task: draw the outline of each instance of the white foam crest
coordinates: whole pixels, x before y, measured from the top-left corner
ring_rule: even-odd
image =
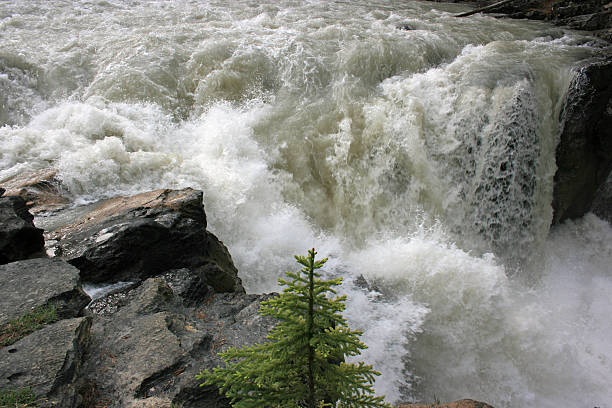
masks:
[[[497,265],[491,255],[481,258],[473,257],[457,248],[438,240],[439,232],[427,232],[423,231],[409,239],[401,238],[373,242],[363,250],[354,252],[348,257],[348,268],[356,273],[360,273],[380,288],[388,296],[409,298],[414,304],[397,305],[396,314],[402,316],[426,308],[428,312],[419,324],[416,337],[406,341],[406,347],[409,351],[403,362],[406,366],[403,375],[413,381],[412,388],[404,387],[404,399],[432,400],[436,397],[445,399],[454,394],[445,392],[464,382],[466,374],[475,368],[469,365],[480,358],[478,354],[490,351],[499,340],[500,319],[496,314],[507,305],[507,278],[502,267]],[[477,398],[478,392],[470,388],[471,395]],[[435,396],[430,393],[429,385],[433,385]]]
[[[350,329],[364,331],[360,340],[369,347],[359,355],[347,361],[364,361],[374,367],[381,375],[376,378],[375,385],[376,394],[385,396],[386,401],[393,402],[402,401],[404,395],[412,391],[414,378],[406,368],[406,364],[410,359],[410,344],[422,330],[422,325],[428,312],[428,308],[410,300],[410,296],[403,296],[398,299],[391,300],[387,299],[377,291],[357,286],[351,277],[344,281],[341,292],[348,295],[347,308],[344,314],[348,321]]]
[[[612,260],[612,251],[608,245],[612,228],[592,215],[577,223],[569,223],[557,229],[547,243],[544,255],[547,265],[541,285],[530,289],[510,280],[492,255],[475,257],[436,238],[436,233],[419,234],[409,239],[396,239],[373,242],[366,248],[347,256],[346,268],[356,274],[361,273],[388,297],[394,295],[408,298],[412,302],[394,310],[398,315],[415,313],[415,306],[428,308],[414,338],[407,341],[406,370],[403,379],[409,376],[415,381],[405,394],[404,398],[424,401],[461,399],[467,395],[501,407],[530,406],[546,407],[565,406],[604,406],[612,397],[608,385],[611,379],[612,352],[608,340],[612,331],[612,326],[604,322],[611,311],[607,296],[611,289],[609,265]],[[385,349],[382,338],[370,339],[370,347]]]
[[[4,147],[0,158],[3,169],[2,174],[3,178],[22,170],[24,162],[31,169],[55,166],[59,171],[58,175],[73,194],[89,196],[93,198],[125,192],[140,191],[158,185],[162,176],[169,168],[176,167],[179,158],[164,148],[164,137],[172,127],[168,118],[157,106],[149,105],[112,104],[95,98],[85,103],[69,102],[52,108],[38,115],[26,126],[0,129],[0,139]]]

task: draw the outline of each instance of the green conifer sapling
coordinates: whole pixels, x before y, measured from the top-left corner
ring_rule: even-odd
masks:
[[[294,256],[303,267],[298,273],[286,272],[288,280],[279,279],[280,284],[286,287],[279,296],[262,303],[260,314],[275,317],[279,322],[267,337],[269,342],[239,349],[231,348],[220,354],[225,363],[225,367],[217,367],[212,372],[204,371],[196,377],[205,380],[201,385],[217,385],[236,408],[317,408],[324,407],[347,408],[370,407],[390,407],[382,397],[372,395],[374,378],[380,374],[362,362],[356,364],[344,362],[345,357],[358,355],[366,346],[358,340],[362,332],[350,330],[341,313],[345,308],[345,296],[330,297],[337,294],[333,287],[341,284],[341,278],[323,281],[315,270],[321,268],[328,259],[315,260],[316,251],[308,250],[308,256]]]

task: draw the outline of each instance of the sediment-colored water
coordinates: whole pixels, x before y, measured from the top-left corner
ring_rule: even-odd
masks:
[[[459,20],[451,16],[463,6],[410,1],[352,1],[233,2],[108,0],[90,1],[33,0],[0,2],[0,126],[0,179],[31,169],[54,167],[77,203],[164,187],[203,189],[210,228],[227,244],[249,292],[273,291],[283,271],[294,268],[292,256],[314,246],[321,256],[330,256],[326,273],[344,277],[352,327],[364,329],[365,358],[383,373],[375,387],[391,401],[478,398],[499,407],[612,407],[612,305],[608,294],[612,293],[612,227],[591,214],[550,230],[552,186],[560,107],[575,63],[596,53],[596,43],[589,37],[536,22],[501,20],[481,15]],[[369,289],[358,283],[362,275],[370,284]]]

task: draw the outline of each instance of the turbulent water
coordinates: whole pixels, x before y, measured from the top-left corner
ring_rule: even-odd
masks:
[[[294,269],[292,256],[314,246],[321,256],[330,256],[326,274],[344,277],[343,291],[349,295],[347,314],[353,327],[365,330],[363,339],[370,347],[363,356],[382,373],[375,387],[391,401],[442,401],[468,397],[484,400],[498,407],[612,407],[612,273],[612,227],[591,214],[550,230],[552,186],[561,105],[575,63],[594,54],[598,44],[591,38],[535,22],[501,20],[483,16],[455,19],[460,6],[410,1],[351,1],[231,2],[110,0],[106,1],[0,0],[0,126],[0,180],[25,171],[53,166],[78,203],[160,187],[203,189],[210,228],[227,244],[249,292],[272,291],[283,270]]]

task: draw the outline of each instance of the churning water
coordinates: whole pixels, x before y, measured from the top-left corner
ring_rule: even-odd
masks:
[[[365,329],[366,359],[383,373],[375,387],[391,401],[475,398],[503,407],[612,407],[612,272],[612,227],[593,215],[550,229],[552,188],[560,106],[576,61],[593,55],[597,44],[590,38],[535,22],[500,20],[480,15],[460,20],[451,16],[462,7],[414,1],[277,1],[5,0],[0,1],[0,126],[0,179],[28,170],[53,167],[78,202],[158,188],[196,187],[203,190],[210,227],[228,246],[249,292],[272,291],[283,270],[294,269],[292,255],[315,245],[320,255],[330,257],[327,274],[345,277],[344,291],[349,294],[348,316],[354,328]]]

